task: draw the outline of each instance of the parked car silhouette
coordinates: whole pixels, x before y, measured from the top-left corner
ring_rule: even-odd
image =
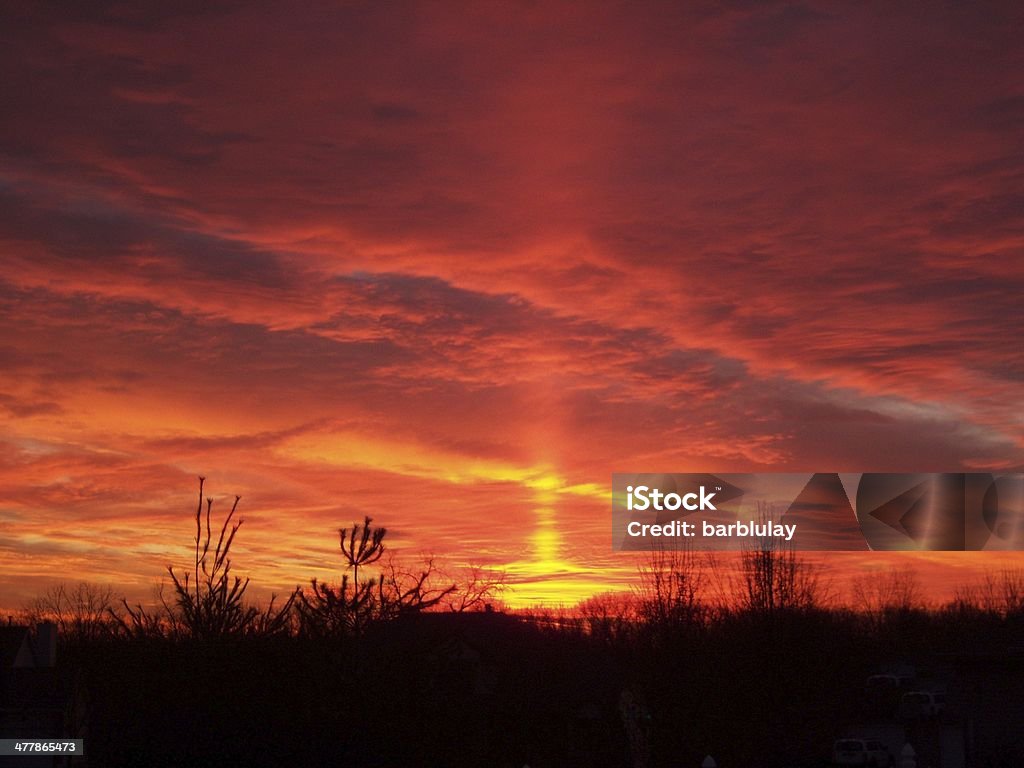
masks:
[[[899,709],[900,718],[909,719],[928,717],[937,717],[945,710],[946,696],[944,692],[926,691],[911,691],[904,694],[901,698]]]
[[[892,764],[892,757],[885,745],[880,741],[872,739],[852,738],[846,738],[835,741],[833,755],[833,763],[842,766],[869,766],[873,768],[889,768]]]

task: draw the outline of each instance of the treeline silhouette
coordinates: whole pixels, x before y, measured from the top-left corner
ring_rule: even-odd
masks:
[[[260,608],[245,601],[249,581],[235,577],[230,552],[240,525],[237,500],[218,526],[201,482],[195,521],[194,560],[184,572],[169,566],[170,586],[155,608],[116,602],[108,587],[54,587],[29,606],[29,619],[57,621],[62,642],[59,666],[68,691],[68,730],[85,738],[90,762],[104,766],[695,766],[709,753],[723,766],[823,766],[829,762],[832,741],[874,714],[865,710],[864,680],[889,664],[910,664],[948,682],[958,697],[951,717],[971,723],[973,764],[1015,764],[1024,753],[1014,725],[1024,711],[1024,693],[1014,684],[1024,669],[1024,571],[1003,571],[963,589],[946,605],[927,605],[913,572],[897,569],[855,581],[852,605],[838,603],[824,572],[774,540],[759,542],[730,561],[685,549],[655,551],[640,567],[632,594],[597,596],[571,609],[508,613],[497,609],[503,578],[478,568],[462,579],[445,579],[430,559],[412,569],[384,559],[388,532],[368,518],[338,532],[342,571],[339,583],[312,582]]]

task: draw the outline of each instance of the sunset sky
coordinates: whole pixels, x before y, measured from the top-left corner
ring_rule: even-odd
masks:
[[[336,529],[368,514],[391,529],[388,540],[404,557],[432,552],[454,569],[471,562],[508,570],[511,604],[565,603],[632,583],[635,559],[611,551],[610,488],[612,472],[978,470],[1024,468],[1024,4],[1008,3],[279,3],[15,3],[0,14],[0,607],[13,607],[54,582],[100,581],[145,601],[169,564],[187,563],[197,475],[205,475],[217,511],[239,493],[244,520],[234,560],[257,596],[339,573]],[[828,560],[838,579],[897,563],[913,563],[936,596],[992,565],[1024,564],[1024,555],[843,555]]]

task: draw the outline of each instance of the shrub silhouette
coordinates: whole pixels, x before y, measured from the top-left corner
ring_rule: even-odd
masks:
[[[204,514],[204,477],[199,477],[199,498],[195,515],[194,560],[192,572],[184,571],[180,576],[171,565],[166,566],[175,592],[169,603],[161,591],[162,617],[149,614],[140,604],[133,608],[123,600],[127,618],[115,616],[122,628],[132,635],[143,636],[168,633],[206,640],[253,634],[271,635],[287,631],[298,590],[290,595],[282,605],[275,607],[276,594],[264,610],[245,604],[243,599],[250,579],[233,576],[230,549],[244,520],[234,518],[241,498],[237,496],[222,524],[215,545],[211,521],[213,500],[206,497]]]
[[[385,552],[384,538],[388,529],[372,526],[372,518],[366,516],[362,524],[353,523],[351,529],[339,529],[340,548],[348,573],[344,573],[339,584],[334,586],[312,578],[309,590],[299,591],[297,604],[302,632],[317,636],[360,635],[374,622],[392,619],[438,606],[457,591],[457,584],[437,584],[439,572],[432,558],[427,560],[415,571],[404,570],[391,559],[376,577],[359,580],[359,569],[379,561]]]
[[[360,566],[369,565],[378,561],[384,553],[384,547],[383,540],[387,532],[386,528],[381,527],[371,528],[372,519],[366,516],[362,527],[355,523],[350,530],[339,529],[341,551],[353,573],[353,587],[358,590],[358,578]],[[348,543],[346,546],[346,533],[348,533]]]

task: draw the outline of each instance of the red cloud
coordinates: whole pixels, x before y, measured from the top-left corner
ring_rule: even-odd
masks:
[[[254,504],[249,551],[265,582],[279,587],[330,567],[331,529],[378,508],[410,548],[511,565],[523,596],[541,581],[538,509],[556,506],[587,542],[545,562],[568,597],[624,583],[632,566],[611,558],[604,537],[605,500],[566,492],[540,500],[536,483],[604,488],[612,470],[947,469],[1024,466],[1020,296],[1024,275],[1020,70],[1019,5],[958,6],[922,16],[900,10],[771,3],[753,7],[486,6],[263,7],[204,7],[200,12],[21,9],[10,11],[0,65],[7,105],[0,133],[0,313],[0,408],[7,426],[0,473],[1,579],[20,594],[71,550],[80,575],[146,582],[165,565],[144,543],[159,539],[171,557],[192,474],[203,472]],[[481,520],[503,521],[492,538],[474,534]]]

